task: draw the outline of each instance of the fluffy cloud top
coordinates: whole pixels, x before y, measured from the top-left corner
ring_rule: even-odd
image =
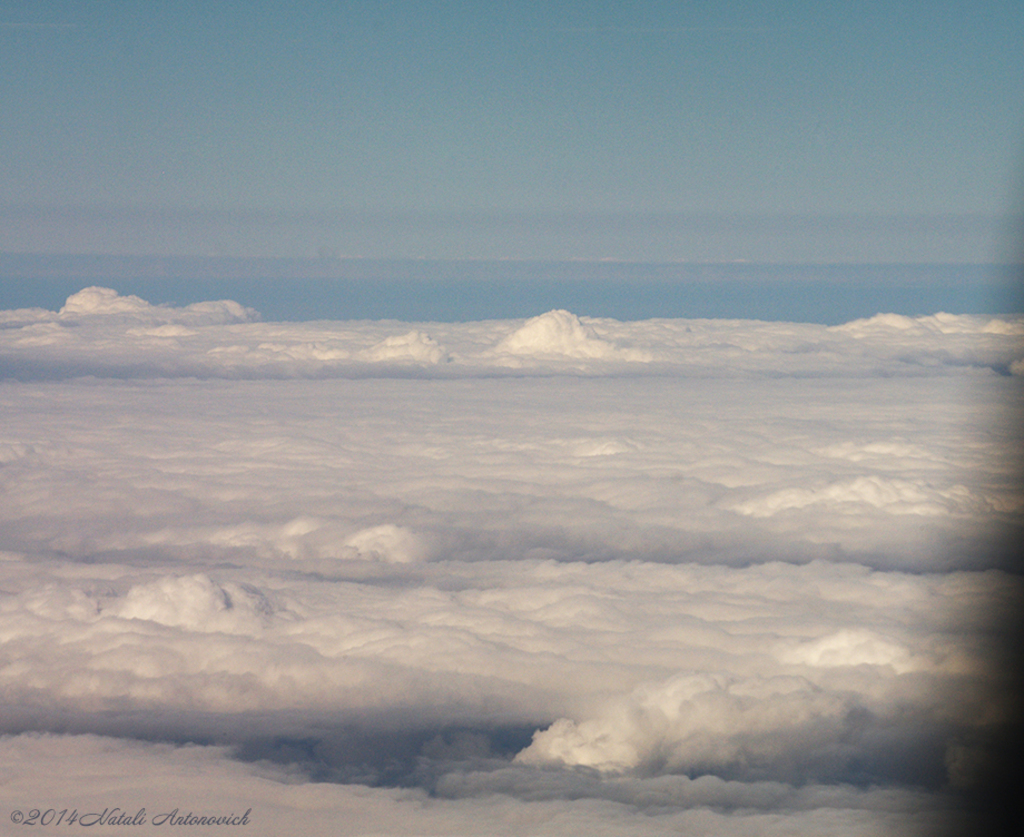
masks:
[[[610,341],[598,336],[593,328],[581,322],[579,318],[565,310],[555,310],[531,319],[501,341],[496,348],[496,352],[524,356],[544,357],[553,356],[580,359],[619,359],[638,362],[648,362],[653,358],[648,352],[631,349],[622,349]]]
[[[181,325],[218,325],[249,322],[259,319],[257,313],[230,300],[196,303],[180,309],[167,306],[155,306],[134,295],[122,296],[112,289],[94,286],[85,289],[69,297],[55,319],[60,322],[73,322],[101,318],[108,321],[113,318],[126,321],[158,322]],[[44,321],[50,318],[43,314],[36,317]],[[181,333],[171,329],[162,333]]]

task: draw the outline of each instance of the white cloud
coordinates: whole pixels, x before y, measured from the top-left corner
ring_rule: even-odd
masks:
[[[206,574],[178,577],[168,576],[153,582],[132,586],[115,612],[121,619],[139,619],[196,632],[250,633],[258,629],[260,612],[266,609],[265,601],[259,596],[236,585],[221,586],[215,583]]]
[[[257,317],[256,312],[229,300],[196,303],[182,308],[172,308],[168,306],[154,306],[134,295],[122,296],[112,289],[94,286],[85,289],[69,297],[57,315],[58,321],[86,320],[94,318],[154,321],[167,323],[199,325],[218,325],[250,322]],[[150,332],[163,336],[191,336],[190,332],[165,327]]]
[[[801,509],[814,505],[824,506],[834,513],[860,513],[866,505],[894,515],[938,516],[984,504],[983,500],[973,496],[970,490],[961,485],[935,489],[923,481],[914,481],[885,479],[878,476],[866,476],[827,484],[817,488],[788,488],[753,501],[737,503],[732,508],[738,512],[756,517],[769,517],[791,509]]]
[[[829,667],[871,665],[891,666],[896,673],[900,674],[920,668],[930,667],[927,661],[915,659],[913,654],[905,647],[889,640],[872,631],[862,629],[848,628],[814,640],[798,642],[780,652],[779,657],[783,662]]]
[[[344,545],[355,550],[359,556],[394,563],[410,563],[424,560],[428,556],[428,551],[420,539],[406,529],[390,524],[384,524],[359,531],[345,540]]]
[[[782,755],[792,759],[807,751],[816,752],[843,733],[843,722],[853,709],[844,695],[822,690],[803,677],[787,676],[735,678],[719,673],[700,672],[675,675],[665,682],[644,684],[606,709],[600,717],[577,723],[563,718],[534,737],[532,745],[517,756],[517,762],[592,767],[602,771],[620,772],[644,768],[658,772],[714,771],[762,766],[778,760]]]
[[[448,356],[444,348],[428,335],[415,330],[402,335],[390,336],[363,352],[362,356],[370,362],[395,361],[410,361],[419,363],[436,364],[447,360]]]
[[[579,318],[566,310],[554,310],[531,319],[503,339],[495,349],[500,353],[509,353],[514,355],[544,357],[549,356],[561,356],[577,359],[618,359],[643,362],[650,361],[652,357],[648,352],[620,348],[613,343],[598,336],[593,328],[581,322]]]

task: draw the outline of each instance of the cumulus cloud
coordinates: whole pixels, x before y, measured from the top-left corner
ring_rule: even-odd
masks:
[[[817,639],[794,643],[780,652],[779,659],[785,662],[828,667],[870,665],[890,666],[898,674],[930,666],[928,661],[918,659],[904,646],[889,640],[872,631],[861,629],[844,629]]]
[[[752,501],[736,503],[733,507],[737,512],[757,517],[770,517],[790,509],[800,509],[815,505],[821,505],[836,513],[858,512],[866,506],[882,510],[888,514],[935,516],[966,509],[972,506],[984,505],[984,500],[975,496],[963,485],[954,485],[944,488],[933,488],[924,481],[893,480],[875,476],[866,476],[827,484],[817,488],[788,488]]]
[[[618,359],[644,362],[653,359],[649,353],[633,349],[622,349],[610,341],[598,337],[593,328],[582,323],[578,317],[566,310],[553,310],[530,320],[503,339],[496,347],[497,352],[523,356],[560,356],[577,359]]]
[[[841,697],[814,691],[810,682],[790,677],[732,679],[720,674],[699,673],[678,675],[662,683],[642,685],[623,700],[610,706],[601,717],[579,723],[564,718],[534,736],[532,745],[517,756],[517,761],[592,767],[602,771],[622,772],[644,766],[651,770],[716,772],[742,762],[755,764],[771,759],[779,748],[788,746],[801,750],[815,745],[805,727],[840,719],[848,710]]]
[[[297,817],[308,833],[333,833],[328,812],[349,805],[366,833],[477,833],[500,815],[509,833],[903,833],[948,821],[960,808],[952,789],[978,783],[1013,712],[1012,686],[991,644],[1002,614],[1019,608],[1024,590],[1007,560],[1002,532],[1019,532],[1024,504],[1012,462],[1021,441],[1015,416],[1022,331],[1019,317],[878,317],[833,328],[803,324],[678,320],[625,323],[553,311],[522,323],[264,323],[231,302],[166,309],[101,289],[85,289],[59,311],[0,312],[0,413],[0,694],[6,707],[0,750],[25,764],[50,764],[61,752],[86,805],[126,763],[167,782],[160,806],[200,792],[187,768],[205,770],[218,807],[250,799],[266,833]]]
[[[428,554],[427,549],[420,539],[406,529],[390,524],[384,524],[359,531],[345,540],[344,545],[355,550],[359,556],[394,563],[409,563],[423,560]]]
[[[220,325],[251,322],[258,318],[258,313],[230,300],[197,303],[180,308],[173,308],[169,306],[155,306],[134,295],[120,295],[112,289],[92,286],[70,296],[55,318],[60,322],[78,321],[96,318],[146,321],[182,325]],[[153,333],[164,336],[178,336],[189,332],[165,326],[163,330],[155,329]]]
[[[220,586],[204,574],[180,577],[168,576],[156,581],[132,586],[115,611],[121,619],[139,619],[197,632],[218,631],[232,633],[250,633],[258,627],[260,612],[269,609],[261,596],[236,585]]]
[[[410,361],[419,363],[436,364],[448,359],[447,351],[429,336],[418,331],[411,331],[403,335],[390,336],[363,352],[363,356],[370,362],[393,361]]]

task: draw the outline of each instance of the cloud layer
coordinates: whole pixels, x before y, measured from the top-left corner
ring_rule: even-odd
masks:
[[[1011,687],[993,638],[1023,594],[1003,538],[1020,530],[1022,499],[1016,473],[1023,325],[1018,318],[880,316],[834,328],[744,321],[592,321],[558,310],[524,322],[270,324],[229,301],[169,309],[93,287],[71,297],[62,310],[1,313],[0,454],[0,690],[6,709],[0,749],[34,767],[7,777],[16,792],[68,790],[90,804],[126,763],[166,779],[159,792],[125,791],[137,804],[255,808],[264,834],[299,816],[307,833],[332,833],[332,811],[350,811],[353,833],[638,833],[923,833],[964,816],[956,792],[984,780],[990,743],[1012,718]],[[69,766],[70,786],[45,771],[60,752]]]
[[[6,376],[26,380],[77,377],[287,379],[382,376],[459,377],[504,374],[545,374],[715,377],[921,376],[967,369],[1019,375],[1024,358],[1024,318],[939,314],[914,318],[887,314],[832,327],[811,324],[717,320],[653,320],[631,322],[579,317],[558,309],[524,321],[418,324],[416,328],[393,322],[329,323],[260,323],[256,312],[229,301],[200,303],[181,308],[154,306],[135,296],[120,296],[109,288],[89,287],[70,297],[58,313],[35,308],[0,312],[0,359]]]

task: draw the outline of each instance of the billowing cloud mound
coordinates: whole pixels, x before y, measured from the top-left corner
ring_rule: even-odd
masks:
[[[1012,335],[1020,338],[1024,337],[1024,324],[1019,319],[1010,321],[999,318],[990,318],[956,315],[941,312],[934,315],[911,317],[895,314],[879,314],[871,318],[852,321],[844,325],[833,327],[837,331],[847,333],[861,338],[881,334],[891,336],[902,333],[908,336],[932,334],[950,335],[965,334],[972,335],[981,334],[993,334]]]
[[[94,286],[85,289],[69,297],[57,316],[61,321],[97,317],[191,325],[220,325],[251,322],[258,318],[256,312],[230,300],[197,303],[178,309],[162,306],[154,306],[134,295],[122,296],[112,289]]]
[[[122,296],[112,289],[93,286],[85,289],[71,296],[58,314],[67,317],[79,316],[120,314],[145,315],[153,308],[147,302],[134,295]]]
[[[448,359],[447,351],[429,336],[418,331],[411,331],[403,335],[387,337],[383,341],[364,351],[363,356],[371,362],[402,361],[431,364],[440,363]]]
[[[777,654],[782,662],[822,667],[833,667],[871,665],[891,667],[897,674],[931,667],[930,661],[915,657],[907,648],[883,637],[872,631],[861,629],[844,629],[814,640],[791,642]]]
[[[818,505],[837,513],[860,512],[867,505],[890,515],[941,515],[951,512],[969,512],[986,501],[975,496],[963,485],[954,485],[941,488],[930,486],[926,480],[915,481],[886,479],[876,476],[863,476],[852,479],[835,482],[816,488],[791,487],[751,501],[734,504],[733,510],[758,517],[768,517],[788,511]]]
[[[418,537],[404,528],[389,524],[385,524],[360,531],[345,540],[345,546],[352,548],[361,557],[393,563],[410,563],[423,560],[427,555],[427,549]]]
[[[644,685],[608,708],[601,717],[577,724],[564,718],[534,736],[532,745],[517,755],[517,762],[591,767],[603,771],[620,772],[639,768],[654,772],[708,772],[779,768],[774,762],[791,763],[809,751],[819,757],[825,743],[835,747],[844,730],[842,721],[852,708],[842,696],[815,688],[813,683],[796,676],[736,679],[720,674],[697,673],[676,676],[662,683]]]
[[[204,574],[184,577],[166,577],[154,582],[136,585],[131,588],[116,611],[121,618],[146,620],[173,627],[178,627],[191,631],[250,632],[258,627],[260,611],[267,606],[262,598],[236,585],[220,586]]]
[[[1,760],[20,766],[7,783],[14,799],[57,798],[82,810],[118,790],[151,812],[187,805],[253,811],[255,833],[336,834],[339,809],[354,833],[481,834],[500,821],[510,834],[915,834],[963,815],[957,789],[979,787],[1012,707],[1013,684],[992,649],[1002,615],[1020,610],[1024,589],[1004,545],[1021,531],[1024,497],[1010,464],[1019,453],[1023,320],[1013,317],[877,317],[832,328],[807,324],[693,320],[615,322],[553,311],[524,323],[262,322],[231,302],[168,308],[94,287],[71,297],[63,310],[0,312],[0,637]]]
[[[497,351],[516,355],[537,356],[561,356],[578,359],[617,359],[637,361],[651,360],[650,355],[644,352],[619,348],[613,343],[597,336],[592,328],[584,325],[578,317],[565,310],[554,310],[529,320],[497,345]]]

